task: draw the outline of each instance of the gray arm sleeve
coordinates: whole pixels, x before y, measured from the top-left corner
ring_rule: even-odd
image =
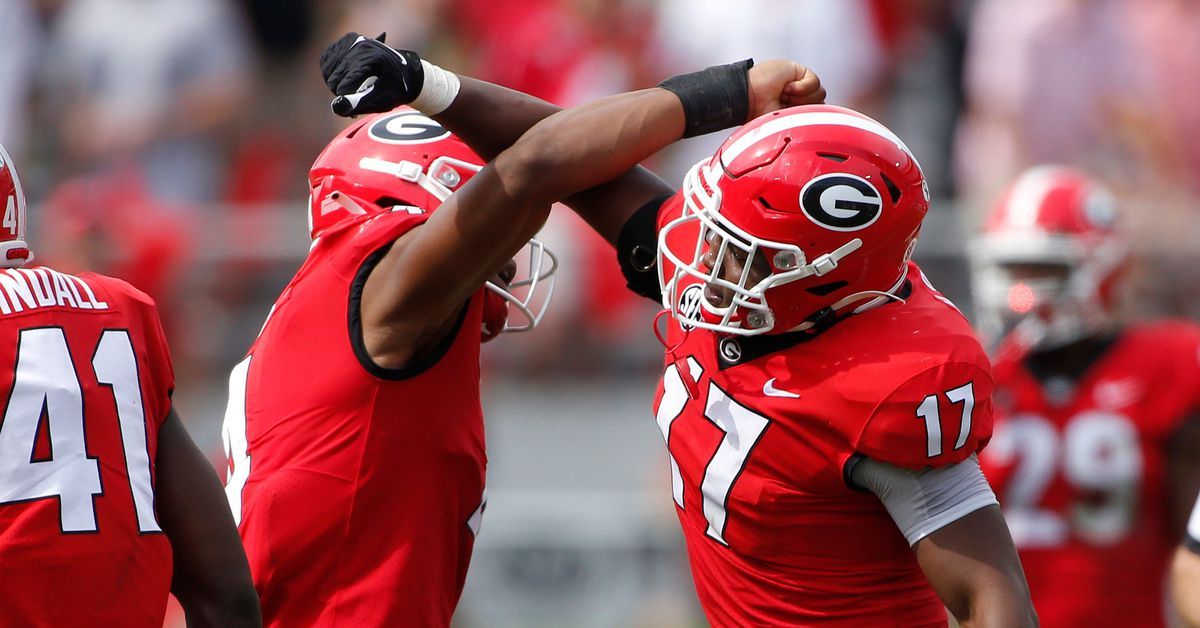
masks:
[[[911,546],[928,535],[978,509],[998,503],[979,466],[977,456],[973,455],[960,463],[944,467],[917,471],[866,458],[853,467],[850,474],[853,483],[877,495]]]

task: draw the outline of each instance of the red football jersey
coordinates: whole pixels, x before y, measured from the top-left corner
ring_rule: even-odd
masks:
[[[393,241],[425,220],[425,216],[398,211],[356,220],[324,233],[315,243],[310,255],[276,302],[261,333],[245,360],[234,369],[224,435],[232,466],[226,488],[246,547],[267,626],[374,625],[447,626],[461,592],[484,499],[485,466],[484,431],[479,393],[479,360],[482,290],[470,299],[447,340],[426,363],[399,370],[380,369],[370,360],[362,343],[357,304],[369,270]]]
[[[997,360],[997,419],[995,440],[981,460],[1005,512],[1043,626],[1163,626],[1163,581],[1169,555],[1178,540],[1169,523],[1165,450],[1182,420],[1200,408],[1200,328],[1189,323],[1166,322],[1129,327],[1075,386],[1063,380],[1039,382],[1018,358]]]
[[[169,353],[153,300],[121,280],[89,273],[73,276],[44,267],[0,270],[0,385],[6,395],[0,432],[0,577],[7,583],[0,587],[0,624],[19,626],[162,626],[172,574],[171,548],[156,519],[154,489],[158,430],[169,412],[174,381]]]
[[[697,329],[686,331],[674,320],[668,321],[666,370],[656,404],[657,419],[670,453],[673,491],[701,604],[713,625],[946,626],[948,616],[922,572],[909,545],[875,495],[849,487],[844,476],[847,464],[857,454],[915,469],[962,462],[985,445],[991,433],[991,375],[987,358],[964,318],[951,303],[927,285],[917,265],[909,263],[903,295],[906,301],[888,303],[842,320],[816,336],[789,334],[736,338]]]

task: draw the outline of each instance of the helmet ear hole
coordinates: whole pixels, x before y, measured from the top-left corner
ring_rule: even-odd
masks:
[[[881,179],[883,180],[888,191],[893,205],[899,202],[901,196],[901,192],[897,185],[884,173],[880,172]]]

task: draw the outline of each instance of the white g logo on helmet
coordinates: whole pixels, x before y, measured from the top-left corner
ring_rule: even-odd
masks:
[[[877,221],[882,209],[882,197],[876,188],[865,179],[848,173],[832,173],[816,177],[807,182],[800,192],[800,205],[804,215],[820,226],[835,231],[848,232],[862,229]]]
[[[450,137],[451,133],[431,118],[419,112],[413,111],[407,111],[384,117],[374,122],[368,130],[370,137],[378,141],[393,144],[419,144],[435,142]]]

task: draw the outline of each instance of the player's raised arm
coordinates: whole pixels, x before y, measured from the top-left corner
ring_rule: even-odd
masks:
[[[337,95],[332,108],[343,115],[383,111],[408,103],[432,116],[463,140],[488,161],[513,144],[533,126],[561,108],[527,94],[465,76],[458,76],[422,59],[413,51],[392,49],[382,42],[350,32],[327,48],[320,61],[329,88]],[[651,172],[637,165],[609,180],[570,196],[563,201],[583,218],[614,246],[627,219],[649,200],[670,194],[674,189]],[[816,75],[800,66],[767,64],[749,73],[749,109],[750,117],[784,106],[822,102],[825,94]],[[784,83],[782,90],[770,72],[795,73],[797,80]],[[722,109],[705,115],[727,116],[733,112]],[[690,129],[689,136],[715,129]]]
[[[742,124],[749,113],[758,114],[776,107],[792,93],[805,93],[806,70],[790,62],[772,61],[748,74],[749,61],[673,78],[660,87],[622,94],[553,114],[534,125],[438,209],[424,226],[399,239],[371,274],[363,294],[361,309],[365,328],[385,329],[387,334],[366,335],[368,345],[383,346],[371,353],[386,366],[401,366],[439,337],[447,322],[477,286],[497,271],[543,225],[552,203],[613,180],[665,146],[687,135],[695,135]],[[427,84],[413,102],[439,114],[451,101],[456,90]],[[379,78],[354,94],[360,107],[374,93],[396,88]],[[329,81],[342,86],[358,81],[334,74]],[[426,98],[429,89],[436,100],[430,105]],[[431,78],[427,66],[423,80]]]
[[[506,263],[542,226],[553,202],[612,179],[681,136],[685,120],[680,102],[672,93],[656,88],[609,98],[574,110],[566,110],[542,121],[445,201],[424,225],[398,240],[372,273],[364,289],[361,309],[364,326],[389,330],[382,343],[410,353],[393,357],[374,355],[378,363],[395,368],[414,356],[412,349],[427,344],[474,290]]]
[[[220,481],[213,468],[194,444],[173,408],[160,429],[156,461],[157,475],[157,504],[163,530],[171,541],[174,567],[171,589],[184,608],[188,626],[252,627],[262,625],[258,597],[253,586],[247,560]]]

